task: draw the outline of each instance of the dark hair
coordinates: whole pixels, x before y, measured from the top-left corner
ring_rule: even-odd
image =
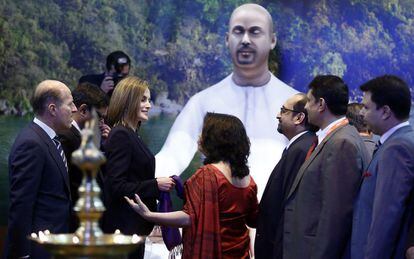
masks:
[[[395,76],[391,75],[384,75],[373,79],[367,82],[360,86],[360,89],[364,92],[371,92],[371,99],[376,105],[377,109],[386,105],[389,106],[392,111],[397,119],[402,120],[408,119],[410,111],[411,105],[411,94],[408,85],[401,79]]]
[[[231,172],[233,177],[242,178],[249,175],[249,169],[247,165],[250,151],[250,142],[245,129],[241,121],[237,117],[230,115],[215,113],[207,113],[204,118],[203,128],[200,140],[201,149],[206,157],[203,164],[215,163],[221,161],[230,163]]]
[[[349,124],[354,126],[357,130],[359,132],[369,132],[370,130],[364,119],[363,115],[360,114],[360,112],[363,107],[363,105],[359,103],[349,103],[347,111],[346,116],[349,121]]]
[[[118,66],[130,65],[131,63],[131,61],[128,55],[121,51],[114,51],[107,56],[106,63],[106,68],[108,71],[110,70],[112,65],[114,65],[115,69],[118,70],[119,70]]]
[[[319,127],[309,123],[307,111],[306,112],[305,106],[308,100],[307,96],[303,93],[298,93],[300,94],[295,94],[301,98],[293,105],[293,110],[294,110],[305,115],[304,122],[305,129],[311,131],[311,132],[315,132],[319,130]]]
[[[35,91],[30,101],[35,115],[43,115],[46,110],[49,103],[54,103],[59,106],[62,102],[61,101],[60,90],[51,88],[45,91]]]
[[[317,101],[320,97],[324,99],[330,112],[334,115],[338,116],[341,115],[345,115],[347,110],[347,106],[349,99],[349,92],[348,87],[340,77],[332,75],[317,75],[312,81],[309,85],[309,89],[312,90],[311,93]]]
[[[76,107],[79,108],[82,104],[86,104],[89,110],[93,107],[97,108],[98,109],[103,107],[107,107],[109,105],[109,101],[107,95],[97,86],[88,82],[84,82],[80,84],[73,90],[72,91],[73,101]]]

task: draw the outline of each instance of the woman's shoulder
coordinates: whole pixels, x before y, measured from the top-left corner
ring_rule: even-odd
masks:
[[[250,175],[250,181],[249,188],[251,188],[257,195],[257,186],[256,182],[255,182],[253,177]]]
[[[118,125],[114,127],[110,130],[109,138],[114,137],[128,137],[128,138],[136,134],[135,133],[132,129],[131,129],[122,125]]]
[[[132,130],[121,125],[116,125],[118,126],[113,127],[110,132],[107,140],[105,145],[119,145],[120,143],[124,144],[128,144],[133,142],[131,141],[135,138],[134,134],[135,134]]]
[[[187,182],[197,181],[203,178],[208,177],[214,176],[214,172],[218,170],[219,169],[215,169],[212,165],[208,164],[206,165],[204,165],[197,169],[195,173],[189,178],[188,178]]]

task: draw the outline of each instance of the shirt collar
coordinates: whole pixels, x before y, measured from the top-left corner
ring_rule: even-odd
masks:
[[[409,122],[410,121],[406,121],[404,122],[403,122],[399,124],[398,124],[390,129],[386,132],[380,137],[380,143],[382,144],[396,131],[400,128],[406,126],[410,125]]]
[[[33,121],[36,124],[44,130],[51,139],[52,139],[56,136],[56,132],[50,127],[46,124],[37,118],[35,117]]]
[[[295,141],[301,136],[308,132],[309,131],[304,131],[300,133],[299,133],[289,140],[289,142],[285,149],[288,149],[294,141]]]
[[[75,120],[72,120],[72,124],[80,133],[81,131],[81,130],[78,124]]]
[[[230,84],[234,87],[236,87],[248,89],[262,89],[270,85],[272,85],[275,83],[271,82],[275,80],[273,75],[269,70],[268,73],[270,73],[270,78],[268,82],[263,85],[259,86],[251,85],[243,85],[243,86],[236,84],[236,83],[233,79],[233,74],[235,73],[231,73],[228,77],[231,83]]]
[[[346,117],[342,117],[332,122],[326,127],[322,130],[321,128],[317,133],[316,131],[316,134],[318,138],[318,146],[328,134],[328,133],[332,127],[341,121],[345,119],[346,119]]]

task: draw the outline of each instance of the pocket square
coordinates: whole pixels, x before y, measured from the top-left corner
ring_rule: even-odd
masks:
[[[364,172],[363,176],[364,178],[372,176],[373,175],[369,172],[367,171],[365,172]]]

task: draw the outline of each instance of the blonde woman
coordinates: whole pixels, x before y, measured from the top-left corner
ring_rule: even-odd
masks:
[[[152,210],[156,210],[156,200],[159,196],[159,191],[170,191],[174,185],[173,179],[166,177],[154,178],[155,170],[155,160],[154,156],[139,136],[137,132],[141,123],[148,120],[148,113],[151,107],[150,100],[150,91],[147,82],[132,76],[124,79],[118,83],[113,93],[108,110],[108,123],[113,126],[105,145],[105,153],[107,157],[107,162],[104,174],[104,193],[106,210],[103,221],[103,228],[105,232],[112,233],[117,229],[126,234],[131,234],[148,235],[153,228],[153,224],[147,221],[137,214],[125,203],[124,196],[133,198],[135,193],[139,194],[145,204]],[[130,258],[143,258],[145,248],[142,244],[136,251],[129,255]]]

